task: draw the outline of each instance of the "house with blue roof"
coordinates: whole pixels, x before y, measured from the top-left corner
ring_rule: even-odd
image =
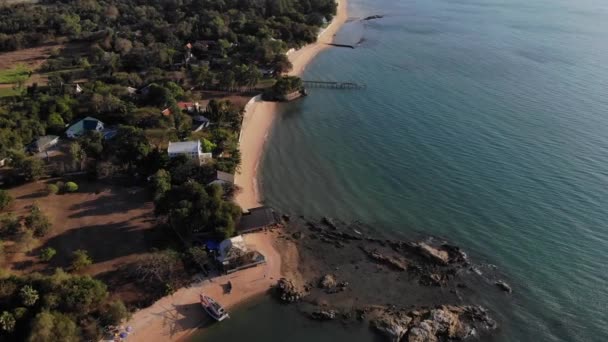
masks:
[[[77,122],[70,126],[66,132],[66,136],[69,138],[77,138],[83,135],[89,131],[98,131],[100,132],[104,130],[104,123],[97,119],[92,117],[87,117]]]

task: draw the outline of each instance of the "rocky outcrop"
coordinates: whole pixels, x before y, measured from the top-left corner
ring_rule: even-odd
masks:
[[[338,228],[332,219],[327,217],[323,217],[322,222],[324,224],[331,228],[331,229],[335,230],[339,229]]]
[[[300,300],[305,294],[304,292],[298,289],[294,282],[290,280],[285,278],[281,278],[277,283],[275,290],[279,299],[283,302],[288,303],[296,302]]]
[[[497,327],[495,322],[488,317],[486,309],[476,306],[457,306],[445,305],[430,309],[422,309],[407,311],[382,308],[376,308],[372,309],[370,324],[377,330],[381,332],[391,341],[424,342],[433,342],[447,340],[461,340],[473,335],[474,329],[487,330]]]
[[[432,321],[424,321],[412,327],[409,331],[407,339],[408,342],[434,342],[438,341],[436,334],[436,329]]]
[[[431,246],[425,243],[421,242],[417,244],[417,246],[422,255],[435,262],[441,265],[445,265],[449,264],[450,260],[448,252]]]
[[[408,330],[408,326],[413,319],[406,314],[401,312],[392,313],[390,312],[386,312],[381,314],[373,320],[371,322],[372,326],[379,331],[389,338],[390,341],[397,342],[401,341],[401,340]]]
[[[320,310],[313,311],[310,315],[311,318],[317,320],[323,321],[328,320],[332,320],[336,318],[337,312],[333,310],[328,310],[318,309]]]
[[[501,280],[502,281],[497,281],[495,284],[498,288],[505,292],[510,293],[512,293],[512,288],[505,282]]]
[[[320,279],[319,283],[319,287],[328,290],[333,288],[337,286],[337,282],[334,276],[330,274],[326,274]]]
[[[388,256],[383,254],[376,250],[366,249],[368,248],[360,247],[368,257],[377,262],[388,266],[394,269],[401,271],[405,271],[408,267],[408,262],[400,258],[393,256]]]

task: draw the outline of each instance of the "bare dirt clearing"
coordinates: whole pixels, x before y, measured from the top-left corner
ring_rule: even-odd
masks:
[[[10,193],[16,199],[12,211],[17,216],[26,216],[30,206],[35,203],[51,220],[53,227],[47,236],[38,240],[30,252],[25,252],[7,242],[5,267],[16,273],[50,272],[57,267],[69,268],[73,251],[80,249],[87,250],[94,263],[83,272],[90,275],[100,277],[107,281],[116,292],[138,292],[130,288],[129,281],[121,278],[119,270],[122,266],[131,263],[140,255],[149,251],[152,246],[158,246],[161,239],[156,227],[156,220],[153,213],[153,206],[145,189],[105,185],[97,183],[78,182],[80,189],[76,193],[56,195],[46,195],[46,182],[35,182],[11,189]],[[58,252],[49,264],[40,262],[38,258],[41,248],[52,247]]]

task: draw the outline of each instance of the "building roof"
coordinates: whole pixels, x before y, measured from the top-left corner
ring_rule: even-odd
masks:
[[[201,123],[209,123],[210,121],[209,119],[202,115],[197,115],[193,116],[193,121]]]
[[[168,152],[169,154],[178,153],[196,153],[200,152],[201,146],[201,144],[199,140],[195,140],[197,141],[174,142],[169,142],[168,148]]]
[[[216,173],[216,180],[217,180],[225,182],[234,183],[234,175],[226,172],[220,171],[218,170]]]
[[[194,103],[192,102],[178,102],[177,105],[181,110],[188,110],[188,109],[193,107],[194,105]]]
[[[41,151],[46,147],[54,142],[58,142],[56,141],[60,138],[59,137],[55,135],[45,135],[47,136],[42,136],[36,139],[30,144],[27,147],[28,151],[32,149],[37,151]]]
[[[77,133],[81,133],[87,130],[95,130],[97,127],[99,123],[104,123],[99,120],[95,118],[91,117],[85,117],[85,118],[78,121],[72,125],[68,128],[68,132]]]
[[[170,116],[172,113],[170,109],[171,108],[165,108],[162,112],[161,110],[161,114],[164,116]]]
[[[247,252],[247,248],[243,237],[240,235],[225,240],[220,243],[218,251],[219,253],[217,259],[220,263],[230,259],[240,256]]]
[[[248,213],[244,213],[241,218],[236,227],[237,233],[241,234],[251,232],[258,230],[263,229],[267,227],[272,226],[278,223],[276,216],[273,209],[269,207],[261,206],[263,207],[252,208],[248,210]]]

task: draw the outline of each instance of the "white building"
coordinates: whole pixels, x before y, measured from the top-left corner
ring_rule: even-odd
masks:
[[[202,153],[202,146],[200,140],[195,141],[175,142],[170,142],[168,146],[168,154],[171,159],[178,156],[183,155],[191,159],[196,160],[201,164],[209,162],[212,158],[212,153]]]

